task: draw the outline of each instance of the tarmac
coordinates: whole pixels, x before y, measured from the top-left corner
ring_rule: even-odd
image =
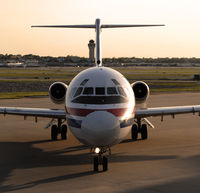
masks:
[[[146,193],[189,193],[195,193],[200,192],[200,117],[197,115],[189,114],[187,115],[177,115],[174,120],[171,116],[166,116],[162,123],[160,117],[150,118],[149,120],[154,124],[155,129],[149,128],[149,139],[144,141],[140,140],[134,142],[130,140],[130,134],[122,143],[112,147],[112,154],[109,158],[108,172],[101,172],[97,173],[93,172],[92,158],[89,149],[76,140],[70,132],[67,141],[58,141],[54,142],[50,141],[50,129],[44,129],[50,120],[43,118],[39,118],[36,124],[33,117],[28,117],[24,121],[24,117],[14,116],[0,116],[0,193],[8,192],[17,193],[41,193],[45,192],[52,193],[69,193],[73,192],[88,193]],[[200,104],[200,93],[180,93],[178,94],[159,94],[150,96],[148,106],[151,107]],[[0,106],[12,106],[58,108],[64,107],[55,105],[47,98],[26,98],[24,99],[0,100]]]

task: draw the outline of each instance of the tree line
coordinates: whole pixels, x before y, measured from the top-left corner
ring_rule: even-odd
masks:
[[[50,62],[61,63],[88,63],[90,62],[88,58],[76,56],[69,56],[71,55],[65,56],[56,57],[48,56],[42,56],[30,54],[25,55],[1,54],[0,55],[0,60],[1,62],[6,61],[10,61],[23,62],[29,60],[36,60],[40,63]],[[188,63],[195,64],[200,64],[200,58],[196,58],[194,57],[190,58],[186,58],[182,57],[182,58],[175,57],[171,58],[167,57],[163,58],[148,58],[142,57],[144,58],[130,57],[120,57],[116,58],[115,57],[111,58],[103,58],[103,62],[106,63],[117,63],[121,64],[126,63],[136,63],[134,64],[141,63],[147,63],[170,64],[177,64],[175,63],[184,64],[190,64]]]

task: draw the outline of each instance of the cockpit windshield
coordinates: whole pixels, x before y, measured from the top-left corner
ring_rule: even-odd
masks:
[[[110,95],[117,95],[118,93],[117,94],[117,89],[114,87],[107,87],[107,94]]]
[[[72,94],[72,103],[89,104],[112,104],[125,103],[129,100],[128,99],[129,94],[127,93],[127,89],[122,87],[119,82],[115,79],[110,79],[111,83],[110,81],[111,86],[105,87],[95,87],[91,86],[89,79],[84,79],[80,84],[80,85],[77,89],[76,87],[74,88],[73,89],[74,94]]]
[[[105,88],[103,87],[96,87],[95,90],[96,95],[105,95]]]
[[[121,86],[117,86],[115,87],[78,87],[77,90],[76,90],[72,100],[73,103],[90,104],[109,104],[126,103],[128,100],[127,95],[124,90]]]
[[[84,87],[78,87],[78,88],[75,93],[74,96],[75,97],[79,96],[82,92],[83,88]]]
[[[93,87],[85,87],[83,93],[85,95],[93,95],[94,91],[93,92]]]
[[[127,97],[127,96],[123,88],[121,87],[117,87],[119,94],[125,97]]]

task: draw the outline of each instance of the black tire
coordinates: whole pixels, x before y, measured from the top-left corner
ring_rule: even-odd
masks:
[[[103,159],[103,171],[107,171],[108,169],[108,158],[104,156]]]
[[[51,139],[54,141],[58,140],[57,139],[58,133],[58,129],[57,125],[52,125],[51,130]]]
[[[61,130],[61,138],[62,140],[66,140],[67,138],[67,126],[66,125],[62,125]]]
[[[133,124],[132,127],[132,133],[131,131],[132,140],[136,141],[138,138],[138,128],[136,124]]]
[[[95,156],[93,159],[93,163],[95,173],[96,172],[98,172],[98,167],[99,163],[98,156]]]
[[[144,140],[148,138],[147,124],[146,126],[146,124],[142,124],[141,129],[141,136],[142,140]]]

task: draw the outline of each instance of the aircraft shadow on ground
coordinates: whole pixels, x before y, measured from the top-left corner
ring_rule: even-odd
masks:
[[[200,180],[200,175],[195,175],[197,176],[183,178],[175,179],[170,182],[161,182],[156,184],[156,183],[152,181],[152,183],[155,183],[155,185],[144,186],[144,187],[132,189],[128,189],[118,192],[119,193],[125,193],[123,192],[130,193],[151,193],[158,192],[181,193],[195,193],[200,192],[200,184],[199,186]]]
[[[188,157],[182,158],[180,160],[183,165],[182,167],[186,167],[187,166],[186,172],[185,172],[184,176],[180,176],[176,177],[177,176],[171,176],[172,178],[173,179],[165,180],[167,182],[162,182],[157,181],[157,182],[152,180],[152,185],[147,185],[139,188],[135,188],[127,189],[117,193],[127,192],[125,193],[140,193],[161,192],[180,193],[178,192],[185,193],[195,193],[200,192],[200,177],[199,173],[200,169],[200,155],[196,155]],[[188,168],[188,166],[191,173],[187,174]]]
[[[92,164],[91,153],[81,152],[89,147],[82,145],[71,147],[65,149],[45,152],[40,149],[33,146],[35,144],[50,142],[46,140],[47,141],[20,142],[0,142],[0,153],[1,157],[0,162],[1,167],[0,170],[0,192],[7,192],[16,190],[29,188],[35,186],[39,184],[45,184],[45,183],[61,181],[96,174],[92,171],[92,166],[88,169],[91,169],[90,171],[76,173],[72,174],[68,174],[62,176],[54,177],[36,181],[31,181],[27,183],[20,185],[2,185],[11,175],[12,171],[18,169],[28,169],[44,167],[65,166],[84,165],[88,164]],[[108,162],[126,162],[158,160],[172,159],[176,159],[178,157],[171,155],[160,155],[156,156],[142,155],[131,155],[113,154]],[[77,152],[74,154],[69,154],[72,152]],[[67,173],[67,167],[65,172]]]

